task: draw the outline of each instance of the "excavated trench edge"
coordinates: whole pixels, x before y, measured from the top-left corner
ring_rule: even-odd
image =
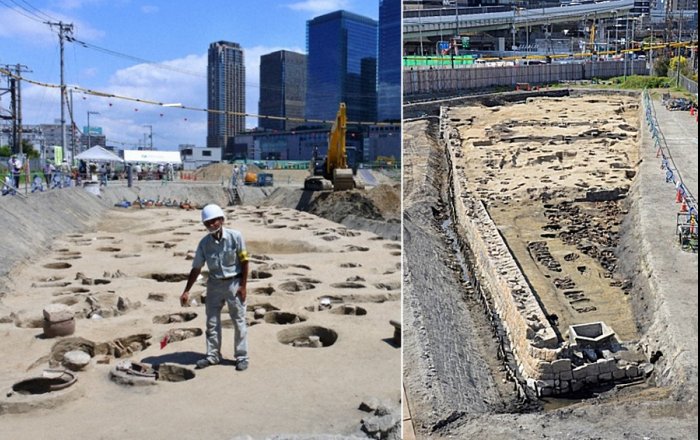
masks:
[[[494,335],[498,342],[498,358],[506,369],[506,378],[512,381],[519,398],[525,403],[532,403],[539,402],[535,392],[526,386],[526,380],[520,375],[507,333],[501,322],[499,315],[493,306],[490,297],[491,293],[484,288],[479,281],[479,269],[473,264],[474,259],[472,251],[460,232],[460,225],[453,220],[457,217],[454,199],[454,187],[451,183],[453,180],[452,163],[447,144],[443,151],[447,167],[447,186],[449,213],[449,225],[443,225],[443,229],[449,229],[455,241],[451,246],[457,255],[461,267],[463,280],[468,284],[464,287],[468,290],[464,293],[465,297],[473,293],[482,305]],[[536,409],[540,409],[538,404]]]

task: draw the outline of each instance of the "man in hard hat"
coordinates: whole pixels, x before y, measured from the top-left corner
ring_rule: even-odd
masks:
[[[228,305],[228,311],[234,325],[235,334],[234,353],[237,371],[247,370],[248,362],[246,312],[246,287],[248,275],[248,255],[242,235],[239,231],[222,227],[225,220],[224,212],[218,205],[208,204],[202,210],[201,215],[202,221],[209,233],[198,244],[185,289],[180,298],[181,305],[186,306],[189,300],[189,292],[197,279],[205,262],[209,270],[206,298],[206,336],[207,356],[196,363],[197,368],[204,368],[221,363],[221,342],[222,338],[221,313],[224,303]]]

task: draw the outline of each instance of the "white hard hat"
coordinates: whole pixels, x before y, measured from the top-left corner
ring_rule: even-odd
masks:
[[[202,222],[204,222],[221,217],[221,219],[225,217],[223,210],[218,205],[214,204],[210,204],[205,206],[202,210],[201,214],[202,218]]]

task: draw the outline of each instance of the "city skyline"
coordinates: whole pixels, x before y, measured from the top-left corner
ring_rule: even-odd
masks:
[[[152,1],[150,5],[108,4],[74,1],[70,3],[34,2],[32,8],[0,7],[0,65],[25,65],[30,72],[22,73],[25,78],[52,85],[60,85],[60,75],[58,34],[42,21],[57,21],[74,24],[72,36],[76,41],[65,43],[65,84],[120,96],[169,103],[178,103],[201,110],[207,108],[206,83],[207,50],[211,42],[221,40],[240,42],[246,58],[246,113],[257,114],[259,87],[259,64],[261,55],[281,50],[305,53],[305,29],[307,21],[319,15],[341,9],[376,18],[378,11],[378,1],[260,2],[232,6],[222,1],[207,2],[207,8],[194,8],[162,1]],[[205,145],[207,121],[205,112],[149,105],[121,99],[101,97],[73,92],[74,121],[81,130],[86,124],[86,112],[93,111],[101,113],[92,117],[91,124],[104,130],[111,145],[129,149],[143,139],[147,125],[152,125],[154,146],[160,149],[175,150],[178,144]],[[60,95],[57,89],[36,85],[22,81],[22,125],[54,122],[60,118]],[[246,128],[255,128],[258,118],[246,118]],[[260,28],[273,15],[275,26]],[[0,104],[6,109],[10,104],[2,100]],[[66,124],[71,121],[66,110]]]

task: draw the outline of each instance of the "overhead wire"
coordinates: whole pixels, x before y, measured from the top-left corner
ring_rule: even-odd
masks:
[[[90,89],[75,85],[66,85],[66,89],[94,96],[124,100],[144,104],[165,107],[179,108],[184,110],[197,111],[222,115],[251,117],[258,118],[276,120],[281,120],[294,122],[315,123],[332,125],[336,120],[312,119],[287,117],[221,110],[204,108],[189,106],[182,104],[173,104],[147,99],[126,96]],[[4,68],[0,67],[0,73],[28,83],[43,87],[60,89],[61,85],[46,83],[33,80],[24,77]],[[348,121],[347,125],[374,126],[395,126],[401,124],[396,122],[360,121]]]
[[[13,3],[19,6],[23,9],[29,12],[38,17],[40,16],[40,15],[44,17],[43,20],[55,21],[59,21],[47,14],[43,11],[37,8],[25,0],[20,0],[21,2],[25,4],[36,12],[31,11],[26,8],[22,6],[15,0],[11,0]]]
[[[28,14],[10,5],[4,0],[0,0],[0,4],[4,5],[10,10],[31,20],[39,22],[43,22],[44,20],[37,17],[36,14],[31,13],[31,15]],[[25,9],[26,11],[26,8],[22,8]]]

